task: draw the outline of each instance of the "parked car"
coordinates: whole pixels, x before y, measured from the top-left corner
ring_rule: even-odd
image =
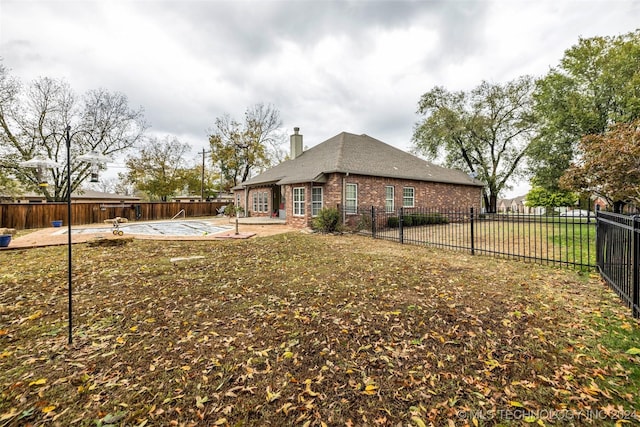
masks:
[[[595,219],[595,214],[596,213],[581,209],[572,209],[574,210],[564,212],[559,215],[562,217],[589,217]]]

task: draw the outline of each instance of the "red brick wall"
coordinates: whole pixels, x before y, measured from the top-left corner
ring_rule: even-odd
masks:
[[[334,173],[329,175],[326,183],[313,185],[323,187],[323,207],[328,208],[342,205],[343,184],[358,184],[358,209],[367,209],[372,206],[383,209],[385,205],[385,186],[394,186],[394,206],[396,210],[402,207],[403,187],[411,187],[415,188],[414,197],[414,206],[418,208],[448,209],[473,207],[479,213],[481,204],[481,187],[476,187],[451,184],[416,181],[358,175],[348,175]],[[281,189],[285,199],[285,207],[287,224],[301,228],[310,227],[312,222],[311,209],[311,183],[286,185]],[[293,187],[305,187],[305,216],[293,216]],[[249,190],[249,210],[251,216],[266,216],[270,213],[251,213],[253,191],[269,191],[269,212],[273,211],[271,191],[273,187],[261,187]],[[241,190],[241,204],[244,203],[244,194]]]
[[[312,219],[311,214],[311,183],[304,183],[306,184],[285,185],[283,189],[283,194],[285,198],[286,223],[292,226],[302,228],[310,227]],[[293,211],[293,188],[297,188],[301,187],[305,188],[305,212],[304,216],[294,216]]]
[[[358,208],[369,208],[373,206],[379,208],[385,208],[385,186],[394,186],[394,206],[396,210],[403,206],[403,187],[414,187],[414,206],[422,208],[440,208],[444,209],[473,207],[479,211],[481,200],[481,187],[476,187],[451,184],[427,182],[357,175],[352,175],[344,177],[345,183],[358,184]]]
[[[269,186],[270,187],[258,187],[249,189],[248,208],[249,216],[254,217],[270,217],[272,212],[278,208],[272,206],[273,199],[273,195],[272,193],[273,187]],[[267,192],[267,212],[258,212],[253,210],[253,200],[254,194],[261,193]]]
[[[270,216],[273,211],[278,207],[272,207],[273,195],[272,196],[273,187],[260,187],[250,188],[248,193],[249,197],[248,199],[245,199],[245,191],[247,190],[238,190],[234,191],[234,204],[237,199],[237,195],[240,195],[240,201],[239,206],[241,206],[248,215],[252,217],[266,217]],[[264,193],[265,191],[267,194],[267,212],[259,212],[253,211],[253,195],[257,193]],[[245,206],[245,200],[248,202],[248,206]]]

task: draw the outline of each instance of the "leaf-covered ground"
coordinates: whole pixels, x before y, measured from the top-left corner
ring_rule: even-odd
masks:
[[[544,425],[613,425],[618,418],[635,424],[640,414],[640,324],[594,274],[590,278],[570,271],[373,240],[357,236],[325,236],[294,233],[244,241],[166,242],[136,240],[123,247],[74,246],[74,345],[67,346],[66,247],[54,247],[0,253],[0,425],[112,425],[333,426],[518,425],[529,422]],[[172,257],[201,257],[172,262]]]

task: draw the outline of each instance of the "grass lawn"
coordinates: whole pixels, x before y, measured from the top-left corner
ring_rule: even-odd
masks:
[[[510,258],[533,259],[546,264],[564,265],[575,264],[585,269],[596,264],[595,239],[596,235],[595,224],[584,221],[560,219],[535,218],[531,221],[476,221],[474,228],[474,247],[478,254],[497,254]],[[424,243],[447,248],[465,248],[470,251],[472,245],[469,222],[453,222],[448,224],[408,227],[404,228],[403,235],[404,241],[416,244]],[[399,240],[399,228],[389,228],[377,232],[377,237]]]
[[[355,235],[325,236],[294,233],[244,241],[170,242],[136,240],[123,247],[74,246],[74,344],[67,346],[66,246],[0,253],[0,425],[252,426],[257,425],[343,426],[520,425],[528,421],[542,425],[614,425],[616,417],[638,423],[640,414],[640,324],[596,276],[518,262],[387,242]],[[202,257],[172,262],[170,257]]]

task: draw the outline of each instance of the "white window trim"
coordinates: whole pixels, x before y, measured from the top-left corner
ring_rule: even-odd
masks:
[[[267,213],[269,211],[268,206],[268,192],[264,191],[259,193],[258,202],[259,212]]]
[[[324,194],[323,187],[315,186],[317,187],[312,187],[311,196],[311,211],[312,217],[317,217],[319,212],[323,207],[324,203],[323,198],[324,200]],[[313,196],[314,198],[314,190],[319,190],[320,192],[320,199],[318,203],[318,201],[314,201]],[[314,212],[314,208],[319,202],[319,206],[320,205],[315,214],[312,212]]]
[[[305,204],[306,194],[305,196],[306,191],[305,187],[294,187],[292,190],[292,200],[293,216],[300,217],[305,217]],[[302,200],[296,202],[296,190],[302,194]],[[296,205],[303,209],[298,209],[299,213],[296,213]]]
[[[345,211],[347,215],[353,215],[357,214],[358,200],[358,185],[355,183],[346,183],[345,188]],[[347,198],[347,196],[348,192],[346,188],[350,186],[354,186],[355,188],[355,199],[353,199],[355,203],[353,207],[353,211],[349,211],[348,201],[351,200]]]
[[[387,213],[391,213],[395,211],[395,187],[390,185],[386,186],[385,187],[385,212]],[[391,200],[390,198],[391,204],[389,208],[387,205],[387,201],[390,201],[387,197],[387,189],[391,188],[389,189],[391,189]]]
[[[403,195],[402,202],[402,206],[406,208],[411,208],[415,207],[415,187],[403,187],[403,192],[402,197]],[[405,202],[405,192],[404,194],[405,189],[411,189],[412,191],[412,201],[411,205],[406,205]]]

